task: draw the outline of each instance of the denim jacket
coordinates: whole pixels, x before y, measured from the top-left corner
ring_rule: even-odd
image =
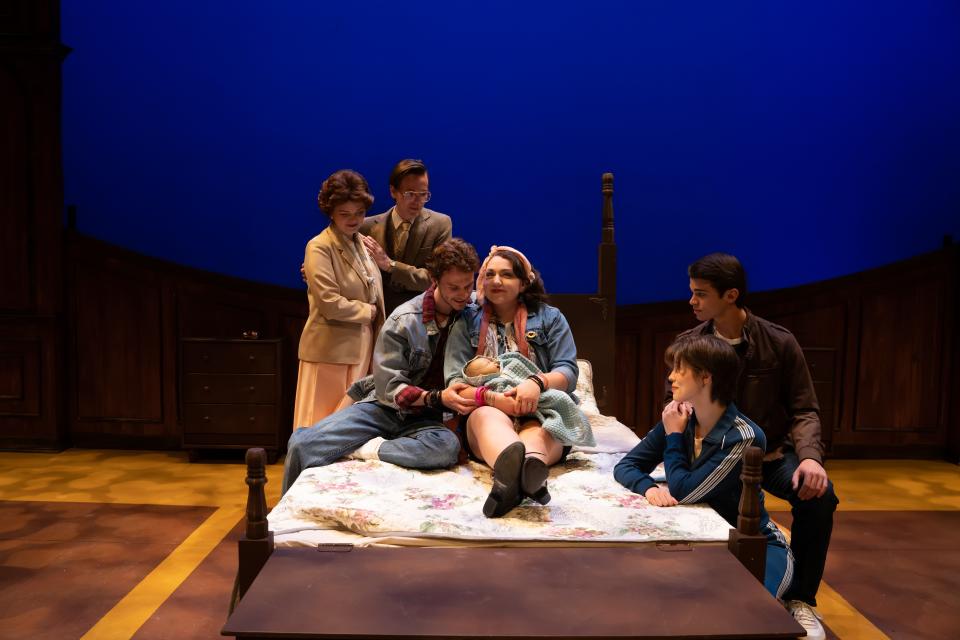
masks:
[[[567,393],[576,400],[574,392],[579,374],[579,370],[576,362],[576,347],[568,322],[558,308],[545,304],[540,304],[536,311],[529,310],[526,325],[526,339],[536,357],[535,362],[545,372],[560,371],[567,379]],[[475,355],[479,342],[480,327],[482,319],[482,312],[478,307],[451,328],[446,347],[444,366],[444,376],[448,386],[452,381],[461,377],[464,365]]]
[[[423,305],[425,292],[396,307],[382,326],[375,345],[372,361],[372,374],[356,382],[348,392],[355,399],[363,392],[362,402],[374,401],[397,410],[396,395],[408,385],[418,385],[428,370],[439,340],[440,328],[434,319],[424,322]],[[460,313],[451,317],[450,337],[455,329],[477,313],[477,307],[471,303]]]

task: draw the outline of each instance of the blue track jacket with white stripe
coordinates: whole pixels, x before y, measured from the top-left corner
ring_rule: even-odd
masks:
[[[764,433],[759,427],[738,411],[734,403],[730,403],[717,423],[704,439],[700,456],[691,462],[694,449],[695,416],[691,416],[683,433],[666,435],[662,421],[658,424],[615,466],[614,475],[616,480],[630,490],[641,495],[658,484],[649,475],[660,462],[664,462],[667,482],[671,495],[682,504],[707,503],[732,526],[736,526],[742,487],[740,476],[743,452],[749,446],[753,445],[765,450],[766,440]],[[769,518],[763,503],[763,495],[760,491],[761,530],[766,530]]]

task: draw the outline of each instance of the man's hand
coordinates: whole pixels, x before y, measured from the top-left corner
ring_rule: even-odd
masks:
[[[535,413],[539,401],[540,393],[540,387],[533,381],[528,379],[523,381],[515,387],[502,394],[506,397],[515,397],[517,404],[518,415],[530,415]]]
[[[304,283],[308,282],[305,270],[305,264],[301,262],[300,268],[300,272],[301,278]]]
[[[459,414],[464,415],[468,414],[476,408],[476,403],[474,399],[463,398],[460,394],[461,391],[471,386],[463,382],[455,382],[441,392],[441,401],[446,407]]]
[[[675,400],[667,404],[664,408],[662,414],[662,420],[666,434],[680,433],[684,432],[689,418],[692,413],[692,405],[686,402],[679,402]]]
[[[645,492],[644,496],[652,506],[666,507],[678,505],[678,501],[671,495],[667,487],[661,487],[657,486],[649,489]]]
[[[816,497],[818,498],[823,496],[828,487],[828,476],[823,466],[814,459],[809,458],[802,460],[792,477],[792,485],[798,496],[802,500],[807,500]]]
[[[376,240],[368,236],[363,236],[362,240],[367,250],[380,269],[384,271],[389,271],[390,263],[391,260],[384,250]]]

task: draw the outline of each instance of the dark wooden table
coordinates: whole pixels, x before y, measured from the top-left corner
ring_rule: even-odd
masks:
[[[803,629],[723,545],[685,547],[687,551],[665,551],[653,546],[557,548],[368,548],[339,552],[302,548],[276,550],[221,631],[239,638],[578,638],[793,638],[804,635]]]

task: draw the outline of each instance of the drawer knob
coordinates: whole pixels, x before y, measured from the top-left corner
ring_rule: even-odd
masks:
[[[209,359],[209,355],[205,353],[201,355],[201,360],[206,361],[210,360]]]
[[[254,416],[250,416],[249,418],[249,422],[251,422],[251,423],[256,421],[256,418]]]
[[[249,385],[248,391],[252,393],[253,392],[255,392],[255,386],[251,385],[250,387]]]
[[[254,355],[250,355],[249,357],[249,361],[255,361],[256,357]]]
[[[208,416],[203,416],[203,420],[204,422],[208,422],[210,421],[210,417]]]
[[[203,389],[205,392],[210,390],[209,385],[204,385],[202,389]]]

